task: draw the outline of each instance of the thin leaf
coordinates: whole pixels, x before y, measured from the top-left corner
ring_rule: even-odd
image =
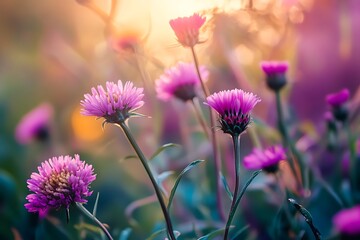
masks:
[[[96,216],[97,209],[99,197],[99,193],[98,191],[96,198],[95,205],[94,203],[93,213],[92,213],[95,218]]]
[[[225,230],[225,228],[220,228],[222,229],[218,229],[212,232],[211,232],[208,234],[197,239],[198,240],[210,240],[222,234],[223,234],[223,233]],[[235,226],[230,226],[230,228],[232,228]]]
[[[138,159],[138,156],[136,155],[129,155],[127,156],[126,156],[120,159],[119,162],[121,162],[132,159]]]
[[[320,240],[321,238],[321,234],[318,229],[314,226],[312,217],[309,211],[306,209],[301,205],[297,203],[294,199],[290,198],[288,200],[296,209],[298,211],[304,216],[306,222],[307,222],[311,229],[313,233],[313,234],[317,240]]]
[[[152,160],[162,152],[168,148],[175,147],[180,147],[180,145],[178,144],[172,143],[168,143],[166,144],[165,144],[158,148],[154,154],[149,158],[149,162],[150,161]]]
[[[163,234],[167,235],[166,234],[167,229],[165,228],[163,229],[159,229],[161,230],[156,231],[153,233],[151,233],[153,234],[146,239],[147,240],[153,240],[157,237]]]
[[[119,240],[128,240],[130,233],[131,235],[132,230],[131,228],[127,228],[125,229],[120,233]]]
[[[220,171],[220,177],[222,182],[227,194],[229,197],[232,202],[233,197],[233,193],[231,191],[226,179],[222,173]]]
[[[236,199],[236,201],[232,210],[229,214],[228,221],[227,219],[226,228],[224,229],[229,228],[229,227],[235,214],[237,208],[244,194],[248,187],[254,179],[262,170],[257,170],[259,171],[255,171],[252,176],[246,183],[242,189],[239,195],[238,199]]]
[[[240,235],[248,229],[250,228],[250,225],[247,225],[245,226],[238,231],[234,234],[234,238],[232,239],[241,239],[240,236]]]
[[[167,208],[168,212],[170,208],[172,203],[173,198],[175,194],[177,188],[183,175],[190,170],[199,163],[204,162],[204,160],[196,160],[187,165],[179,175],[176,180],[170,194]]]
[[[167,171],[163,172],[156,176],[157,183],[160,188],[160,189],[166,197],[168,197],[168,193],[164,187],[163,188],[163,183],[167,178],[173,174],[174,174],[174,171]]]

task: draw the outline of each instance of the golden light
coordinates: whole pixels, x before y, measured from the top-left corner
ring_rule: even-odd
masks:
[[[78,107],[72,112],[71,119],[71,125],[75,136],[78,140],[83,141],[95,141],[101,138],[104,134],[101,125],[101,120],[98,120],[94,117],[84,116],[80,114],[80,107]]]

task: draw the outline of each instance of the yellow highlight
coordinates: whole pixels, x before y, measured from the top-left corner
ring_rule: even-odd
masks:
[[[74,134],[76,138],[82,141],[94,141],[100,139],[103,135],[104,134],[101,126],[101,121],[103,120],[98,119],[98,120],[94,117],[84,116],[80,114],[80,107],[78,107],[72,112],[71,119],[71,123]]]

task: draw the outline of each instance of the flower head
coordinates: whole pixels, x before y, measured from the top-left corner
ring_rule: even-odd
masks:
[[[110,40],[110,43],[113,49],[118,52],[127,51],[133,52],[135,49],[141,42],[140,34],[138,32],[131,30],[127,30],[125,31],[119,32],[114,35]]]
[[[38,173],[32,173],[30,178],[27,182],[29,190],[33,192],[25,198],[29,201],[24,205],[29,212],[38,212],[40,213],[45,212],[50,209],[69,208],[71,204],[76,202],[81,203],[85,203],[88,201],[84,198],[91,195],[93,191],[89,191],[89,184],[95,180],[96,176],[93,172],[92,166],[87,164],[83,161],[80,160],[79,155],[75,155],[74,158],[69,156],[62,156],[50,158],[49,160],[42,163],[38,168]]]
[[[280,90],[282,87],[286,85],[286,79],[285,75],[288,68],[288,64],[287,62],[269,61],[262,61],[260,65],[263,71],[266,75],[266,81],[269,88],[276,91]]]
[[[350,97],[350,93],[348,89],[343,89],[340,91],[335,93],[329,94],[326,97],[326,101],[330,106],[334,107],[338,107],[342,105],[348,101]]]
[[[337,213],[333,218],[333,222],[337,230],[342,234],[344,234],[350,236],[356,235],[359,236],[360,234],[360,205],[358,205],[352,208],[343,210]]]
[[[205,22],[207,18],[203,17],[196,13],[189,17],[182,17],[171,20],[170,21],[169,23],[171,27],[174,31],[178,41],[181,44],[185,47],[192,47],[199,43],[199,30]]]
[[[340,121],[345,121],[347,118],[349,113],[346,104],[350,97],[350,93],[348,89],[342,89],[342,90],[336,93],[328,94],[326,97],[326,102],[331,106],[333,115],[336,120]]]
[[[264,169],[264,171],[272,173],[272,172],[276,172],[278,168],[278,163],[282,160],[286,159],[285,150],[280,146],[272,146],[264,150],[258,149],[257,148],[253,149],[253,152],[245,157],[243,163],[245,167],[245,168],[250,169],[256,170],[257,169]]]
[[[227,90],[218,92],[208,96],[205,103],[217,111],[221,118],[219,119],[223,132],[235,136],[240,134],[245,131],[251,119],[250,117],[250,113],[257,103],[261,101],[257,96],[252,93],[246,92],[237,88],[232,90]]]
[[[51,105],[47,103],[43,103],[25,115],[20,121],[16,128],[15,133],[15,137],[18,142],[22,144],[26,144],[30,142],[35,139],[44,140],[48,139],[49,135],[49,125],[51,120],[53,116],[53,109]]]
[[[83,115],[90,116],[103,117],[107,120],[105,121],[111,123],[116,123],[120,121],[124,121],[131,116],[136,114],[132,112],[143,106],[144,102],[142,101],[143,95],[143,88],[138,88],[134,87],[132,82],[126,82],[124,86],[120,79],[117,84],[113,82],[106,82],[106,90],[101,86],[91,89],[91,94],[85,94],[84,97],[85,99],[80,102],[83,108],[81,112]]]
[[[167,101],[174,97],[178,98],[184,101],[190,100],[196,97],[196,93],[197,89],[201,84],[196,71],[195,65],[192,63],[187,63],[181,62],[177,64],[177,65],[166,70],[165,73],[156,80],[156,90],[158,98]],[[200,71],[203,78],[206,79],[208,75],[208,72],[205,66],[201,66]]]

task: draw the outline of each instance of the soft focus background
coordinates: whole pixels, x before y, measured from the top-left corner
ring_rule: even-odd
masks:
[[[53,211],[44,219],[38,219],[37,214],[28,214],[23,206],[27,193],[26,181],[41,162],[53,156],[79,153],[82,159],[94,166],[97,178],[92,187],[94,192],[86,206],[91,210],[99,191],[98,218],[109,226],[116,239],[121,231],[129,227],[133,229],[129,239],[144,239],[161,226],[163,218],[157,204],[148,204],[131,211],[134,201],[150,196],[153,192],[145,172],[137,159],[126,159],[134,153],[119,128],[109,125],[102,129],[100,120],[80,115],[80,101],[92,86],[119,79],[133,81],[137,87],[145,87],[145,106],[138,111],[150,118],[131,118],[130,127],[146,155],[151,156],[161,145],[172,142],[181,145],[164,151],[151,162],[159,173],[168,170],[179,171],[194,159],[208,159],[211,154],[210,145],[205,139],[195,118],[191,106],[178,101],[162,102],[155,97],[154,82],[164,70],[180,61],[192,61],[191,51],[179,45],[168,23],[170,19],[191,15],[196,11],[208,18],[199,38],[205,42],[196,46],[200,63],[207,66],[210,71],[208,86],[211,92],[228,89],[239,88],[254,92],[262,98],[253,115],[261,124],[253,126],[264,145],[281,142],[275,130],[275,107],[273,95],[266,87],[259,63],[263,60],[289,60],[288,85],[283,96],[288,108],[287,116],[296,127],[298,139],[305,139],[305,150],[312,147],[312,143],[322,138],[324,130],[324,114],[328,109],[324,99],[326,94],[346,88],[350,89],[353,107],[360,102],[360,0],[255,0],[251,1],[231,0],[120,0],[115,13],[115,27],[109,32],[101,18],[95,12],[73,0],[60,1],[50,0],[1,0],[0,5],[0,223],[0,239],[100,239],[100,234],[80,225],[85,219],[75,209],[71,209],[71,223],[66,224],[65,211]],[[176,227],[183,233],[184,240],[194,238],[193,224],[197,224],[200,236],[212,229],[223,227],[214,211],[215,201],[212,159],[190,171],[180,184],[172,213]],[[256,201],[244,201],[246,222],[255,226],[246,232],[253,239],[268,239],[271,234],[266,229],[276,210],[269,210],[275,200],[266,196],[271,189],[259,192],[267,180],[264,176],[256,182],[248,197]],[[48,103],[55,109],[50,128],[50,140],[19,144],[14,137],[15,128],[25,114],[44,102]],[[331,217],[340,208],[325,197],[315,199],[310,207],[324,237],[333,234]],[[231,140],[219,132],[224,173],[232,187],[233,165]],[[249,153],[253,145],[247,133],[242,139],[242,155]],[[92,0],[100,11],[109,12],[111,0]],[[316,158],[326,169],[327,157],[323,154]],[[171,187],[173,182],[171,177],[166,187]],[[321,195],[321,190],[312,192]]]

